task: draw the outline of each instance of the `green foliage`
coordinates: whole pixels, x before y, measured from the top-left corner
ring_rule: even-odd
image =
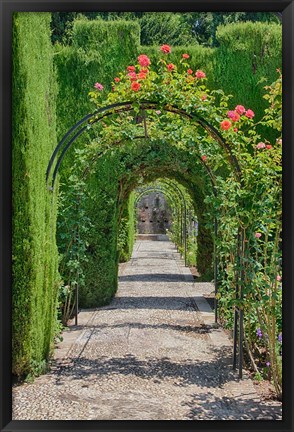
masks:
[[[248,22],[244,23],[237,23],[226,26],[220,26],[217,31],[216,36],[220,46],[215,50],[213,84],[215,88],[221,88],[227,93],[233,95],[231,103],[234,105],[241,104],[252,109],[256,114],[257,121],[261,118],[267,105],[263,98],[264,90],[264,86],[273,82],[276,78],[276,69],[281,68],[282,62],[282,30],[281,25],[273,23]],[[265,133],[264,129],[260,129],[261,133]]]
[[[167,152],[170,157],[171,149],[177,149],[173,170],[180,174],[179,165],[184,161],[178,158],[180,149],[184,149],[195,157],[194,166],[204,164],[214,186],[207,194],[205,201],[210,209],[207,226],[213,233],[214,221],[218,220],[218,232],[215,241],[220,270],[220,307],[229,325],[232,320],[233,306],[245,310],[247,333],[252,342],[252,328],[258,324],[262,332],[267,338],[264,342],[270,362],[272,375],[277,394],[281,395],[281,373],[279,355],[276,349],[278,335],[281,330],[281,290],[279,285],[281,268],[280,259],[281,227],[281,131],[282,80],[280,75],[271,86],[266,86],[267,93],[264,97],[268,105],[261,120],[254,122],[255,112],[240,105],[234,107],[223,90],[212,90],[206,87],[206,74],[202,71],[197,71],[194,77],[191,72],[187,58],[181,58],[177,64],[170,63],[170,55],[165,52],[161,55],[156,72],[152,67],[152,61],[146,55],[139,56],[131,74],[124,72],[119,74],[120,79],[105,101],[100,88],[89,93],[91,100],[98,108],[102,105],[115,104],[112,115],[100,129],[98,142],[100,146],[111,146],[114,138],[120,136],[122,130],[129,140],[135,140],[144,131],[151,143],[156,143],[156,153],[152,152],[154,170],[153,176],[162,163],[163,154],[159,149],[166,136],[170,142]],[[124,113],[118,103],[129,100],[129,112]],[[259,129],[259,124],[272,131],[261,137]],[[146,174],[147,167],[145,154],[140,160]],[[143,126],[136,120],[144,117]],[[197,183],[193,174],[189,181]],[[172,175],[165,164],[165,171]],[[133,165],[132,172],[138,176]],[[276,141],[270,140],[275,135]]]
[[[139,86],[134,90],[126,71],[126,65],[134,65],[138,74],[140,67],[136,62],[138,45],[132,55],[122,58],[111,51],[112,45],[101,21],[79,20],[74,25],[72,47],[58,48],[57,61],[63,96],[69,95],[61,114],[61,130],[87,112],[89,107],[81,84],[89,83],[91,101],[98,107],[117,102],[131,100],[133,110],[127,113],[118,110],[91,129],[76,148],[87,144],[82,155],[86,168],[91,160],[91,168],[82,190],[85,198],[83,207],[92,225],[81,241],[86,245],[87,260],[82,265],[85,282],[82,292],[82,305],[95,306],[107,303],[116,291],[119,250],[125,249],[127,220],[126,206],[131,191],[139,185],[167,176],[177,181],[188,190],[194,203],[199,226],[197,254],[197,266],[200,272],[211,271],[213,222],[215,215],[219,220],[219,232],[216,241],[219,261],[220,295],[220,306],[223,318],[230,328],[233,307],[237,305],[246,309],[246,335],[250,338],[249,345],[256,343],[256,324],[268,330],[269,342],[265,346],[273,366],[273,373],[276,390],[280,392],[279,358],[275,348],[277,333],[281,327],[279,284],[273,284],[274,277],[279,270],[280,232],[276,222],[280,204],[279,198],[280,188],[276,181],[279,174],[279,152],[275,145],[274,151],[257,152],[256,146],[261,139],[273,147],[280,134],[280,84],[276,82],[276,90],[269,91],[268,102],[276,106],[267,108],[267,101],[262,99],[264,83],[262,77],[276,76],[276,68],[280,66],[280,26],[273,24],[234,24],[219,29],[217,36],[221,45],[214,49],[199,47],[172,47],[172,54],[162,54],[158,47],[143,47],[142,53],[152,55],[152,68],[145,77],[135,78]],[[224,136],[230,149],[217,145],[214,134],[210,135],[201,126],[168,112],[172,103],[186,112],[207,120]],[[220,124],[238,103],[256,112],[253,120],[243,114],[236,122],[238,131],[231,126],[226,131]],[[61,178],[65,193],[69,187],[68,180],[75,169],[73,152],[64,166]],[[245,267],[245,299],[234,299],[236,276],[240,276]],[[159,105],[146,108],[146,129],[139,119],[145,114],[141,112],[140,100],[155,100]],[[203,155],[216,182],[217,198],[213,195],[208,175],[201,161]],[[250,240],[250,249],[236,247],[236,238],[239,227],[246,239]],[[253,236],[255,229],[262,229],[267,238],[261,250]],[[244,189],[240,188],[240,176],[230,162],[233,155],[240,166]],[[108,41],[100,58],[99,26],[104,38]],[[258,289],[261,293],[259,316],[253,307]],[[197,68],[205,70],[208,79],[194,79]],[[104,86],[102,91],[93,89],[95,80]],[[268,219],[265,223],[261,207],[264,202]],[[119,21],[111,23],[117,41],[119,36],[115,29]],[[190,56],[188,62],[181,57],[185,52]],[[148,132],[148,139],[136,139]],[[269,326],[268,319],[274,316],[275,320]],[[120,83],[113,83],[114,77],[119,77]],[[107,69],[108,59],[114,67]],[[174,63],[174,67],[168,71],[169,63]],[[99,77],[95,65],[100,65]],[[192,75],[188,73],[188,67],[193,70]],[[80,113],[80,107],[88,109]],[[268,266],[269,259],[273,267]]]
[[[56,209],[56,197],[48,192],[45,182],[45,174],[48,161],[56,142],[55,130],[56,126],[55,111],[56,87],[52,63],[52,51],[50,43],[50,15],[42,13],[16,13],[13,18],[13,145],[12,149],[13,207],[13,290],[12,300],[13,306],[12,322],[13,338],[13,373],[19,376],[28,374],[37,375],[43,370],[44,362],[50,355],[56,327],[56,301],[58,274],[57,269],[58,257],[55,243]]]
[[[90,132],[85,134],[77,141],[73,150],[68,153],[63,163],[61,173],[61,185],[62,201],[58,219],[58,245],[62,258],[60,270],[63,281],[61,288],[62,307],[63,311],[67,302],[69,311],[74,306],[72,301],[68,304],[71,288],[64,288],[73,286],[73,273],[69,267],[77,262],[64,253],[71,250],[71,243],[75,235],[72,227],[77,226],[77,219],[81,220],[79,242],[75,257],[79,253],[80,270],[78,277],[78,283],[80,287],[80,304],[84,307],[105,304],[110,300],[117,288],[117,264],[118,260],[117,241],[118,232],[117,185],[118,178],[113,173],[113,167],[118,163],[116,159],[109,156],[95,162],[96,174],[88,184],[90,188],[83,196],[80,192],[85,188],[76,174],[88,166],[84,164],[79,149],[90,143],[94,139]],[[126,68],[132,58],[137,56],[139,41],[139,24],[122,21],[109,23],[100,20],[90,21],[79,19],[74,22],[71,30],[72,46],[55,45],[55,63],[58,75],[59,89],[57,104],[58,134],[60,138],[72,125],[92,109],[88,99],[88,91],[96,81],[102,82],[106,91],[111,89],[113,77],[121,69]],[[122,224],[127,223],[130,229],[128,235],[128,244],[124,244],[124,251],[128,256],[132,250],[131,224],[125,220]],[[82,196],[78,208],[71,205],[76,196]],[[123,40],[124,50],[120,49]]]
[[[191,45],[197,43],[192,33],[189,25],[185,20],[185,15],[176,13],[166,12],[146,12],[140,20],[141,36],[141,45],[159,45],[164,42],[175,46],[180,45]]]
[[[207,46],[219,46],[216,36],[218,26],[237,22],[242,23],[248,21],[252,22],[279,23],[279,18],[274,13],[238,12],[225,13],[221,12],[188,12],[184,13],[156,12],[88,12],[84,13],[70,12],[56,12],[52,14],[52,42],[71,42],[70,33],[72,26],[73,20],[77,18],[86,18],[90,20],[99,18],[108,21],[126,20],[131,21],[136,21],[140,24],[141,30],[141,45],[152,45],[166,43],[173,45],[194,44],[198,43]]]
[[[119,262],[125,262],[130,260],[132,253],[135,240],[136,229],[135,222],[136,224],[135,217],[134,207],[135,199],[135,194],[131,193],[128,199],[128,203],[122,211],[123,213],[119,224],[118,241],[117,247],[119,252]]]

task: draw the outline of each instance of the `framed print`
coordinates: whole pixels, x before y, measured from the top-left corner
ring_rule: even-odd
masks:
[[[293,1],[151,1],[147,3],[112,1],[1,1],[2,96],[1,138],[1,431],[90,430],[263,430],[291,431],[293,427],[293,304],[292,285],[293,133]]]

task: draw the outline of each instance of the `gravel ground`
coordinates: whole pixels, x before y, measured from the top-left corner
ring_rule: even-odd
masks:
[[[71,326],[64,334],[64,339],[57,349],[49,373],[38,378],[32,383],[13,386],[13,420],[217,420],[281,420],[281,403],[272,401],[262,402],[246,372],[241,382],[232,368],[232,342],[222,330],[213,325],[214,315],[203,296],[213,290],[211,283],[195,283],[189,269],[185,268],[172,243],[163,237],[160,241],[146,240],[137,240],[132,259],[123,268],[116,297],[109,306],[79,312],[79,327]]]

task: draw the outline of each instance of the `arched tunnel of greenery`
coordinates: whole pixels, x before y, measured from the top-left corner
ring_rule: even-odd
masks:
[[[192,70],[204,69],[207,74],[207,87],[199,88],[203,93],[208,89],[207,108],[204,102],[206,93],[199,103],[203,118],[211,120],[216,129],[230,105],[243,104],[254,109],[257,125],[252,134],[238,140],[236,135],[229,135],[235,157],[249,163],[252,172],[256,170],[256,190],[250,190],[251,183],[250,170],[244,178],[245,192],[239,188],[224,148],[216,144],[215,139],[189,120],[164,112],[163,107],[147,111],[147,134],[134,102],[134,112],[116,113],[87,129],[68,152],[62,164],[54,191],[48,192],[45,182],[46,167],[53,150],[64,134],[73,124],[93,109],[87,93],[97,79],[102,82],[109,101],[116,96],[114,77],[134,61],[142,50],[157,62],[161,55],[157,47],[140,47],[138,22],[120,21],[108,23],[78,19],[73,24],[71,45],[56,44],[53,48],[50,42],[50,14],[15,13],[13,25],[13,108],[14,112],[13,137],[13,372],[18,376],[41,373],[53,349],[54,337],[60,329],[58,318],[71,316],[70,300],[77,282],[80,288],[80,304],[84,307],[94,307],[108,303],[116,292],[118,277],[118,263],[131,257],[135,236],[135,199],[140,188],[156,185],[166,191],[176,222],[181,204],[179,196],[171,185],[176,185],[186,197],[190,214],[195,213],[199,226],[197,241],[197,267],[204,279],[212,280],[213,241],[215,241],[219,258],[219,277],[222,281],[220,309],[225,325],[232,327],[233,308],[237,303],[231,294],[235,285],[238,223],[242,228],[243,238],[260,259],[257,265],[250,255],[245,257],[249,275],[247,297],[252,302],[243,306],[247,312],[246,333],[250,347],[257,345],[256,328],[265,326],[269,315],[275,310],[276,321],[270,329],[270,358],[276,366],[281,359],[275,347],[277,332],[281,332],[280,292],[277,285],[280,269],[277,250],[280,244],[280,232],[275,220],[280,202],[279,186],[273,187],[271,196],[265,192],[279,162],[278,150],[273,160],[274,167],[268,165],[268,153],[259,154],[255,147],[264,133],[270,143],[280,138],[279,119],[273,120],[271,111],[267,110],[268,124],[262,121],[268,102],[275,102],[275,89],[279,90],[279,82],[268,91],[273,93],[268,100],[263,99],[265,75],[270,85],[277,77],[276,69],[281,66],[281,27],[276,23],[241,23],[220,27],[216,34],[220,46],[212,49],[199,46],[175,47],[169,60],[175,62],[184,52],[188,53]],[[261,287],[265,279],[276,296],[273,303],[263,294],[263,313],[257,317],[258,300],[254,290]],[[173,238],[180,248],[180,221],[174,225]],[[261,259],[271,252],[274,265],[269,269]],[[263,232],[267,240],[260,248],[254,235]],[[254,193],[265,197],[262,210],[253,199]],[[219,238],[214,238],[214,220],[220,217]],[[265,208],[269,217],[263,225],[258,219]],[[253,222],[246,219],[248,207],[257,218]],[[276,389],[280,391],[280,374],[276,371]],[[224,89],[213,94],[210,90],[220,87]],[[251,149],[247,154],[244,150],[247,144]],[[266,175],[269,180],[268,184],[262,183]],[[187,102],[185,110],[192,112]],[[107,103],[100,99],[98,106]],[[186,95],[182,99],[183,106],[187,99]]]
[[[184,187],[189,195],[199,222],[198,246],[198,254],[197,265],[199,272],[211,277],[212,253],[213,244],[211,232],[206,227],[208,217],[204,198],[211,189],[210,181],[200,164],[195,164],[195,157],[186,150],[167,145],[165,141],[151,141],[143,139],[126,142],[114,150],[108,152],[91,166],[91,170],[87,172],[87,178],[82,180],[82,185],[80,171],[85,171],[84,160],[73,165],[71,177],[75,179],[73,188],[80,197],[78,201],[79,211],[74,207],[67,208],[65,212],[60,214],[58,229],[58,243],[64,247],[59,249],[64,259],[61,274],[69,260],[65,250],[70,254],[73,265],[77,265],[77,261],[73,259],[73,248],[68,248],[68,241],[72,243],[72,238],[77,235],[76,231],[70,233],[65,237],[68,220],[72,220],[74,216],[78,218],[76,225],[80,227],[79,232],[79,241],[84,244],[84,256],[83,270],[84,278],[81,289],[81,305],[85,307],[91,307],[107,303],[111,299],[117,288],[117,267],[119,259],[128,259],[132,250],[130,242],[122,242],[123,238],[134,239],[134,221],[133,210],[134,196],[133,191],[140,185],[165,177],[177,182]],[[106,188],[113,180],[117,181],[112,183],[120,187]],[[80,264],[82,263],[81,250],[77,249]],[[117,255],[117,240],[120,247]],[[98,268],[102,268],[101,275]],[[85,214],[86,220],[82,219]],[[69,274],[74,270],[70,269]]]

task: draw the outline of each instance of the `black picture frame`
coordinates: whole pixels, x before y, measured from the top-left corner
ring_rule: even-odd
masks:
[[[0,161],[1,185],[0,189],[1,201],[1,229],[0,233],[1,255],[0,273],[1,277],[1,291],[0,295],[1,317],[1,361],[0,370],[1,382],[0,423],[1,431],[80,431],[93,430],[98,431],[145,430],[160,431],[167,430],[178,431],[182,430],[213,431],[268,431],[272,430],[286,432],[294,431],[293,380],[293,314],[294,310],[292,289],[293,269],[293,183],[293,128],[294,122],[293,95],[294,45],[293,41],[294,29],[294,8],[293,1],[285,0],[225,0],[200,0],[186,1],[164,0],[159,1],[153,0],[143,3],[136,0],[108,0],[64,1],[54,0],[48,1],[0,0],[1,26],[1,127],[1,150]],[[11,184],[11,125],[12,41],[12,13],[22,11],[32,12],[75,11],[83,12],[90,11],[212,11],[229,12],[233,11],[274,12],[282,14],[283,50],[283,231],[283,347],[283,421],[277,421],[174,421],[12,421],[11,338],[11,265],[11,229],[12,225]]]

